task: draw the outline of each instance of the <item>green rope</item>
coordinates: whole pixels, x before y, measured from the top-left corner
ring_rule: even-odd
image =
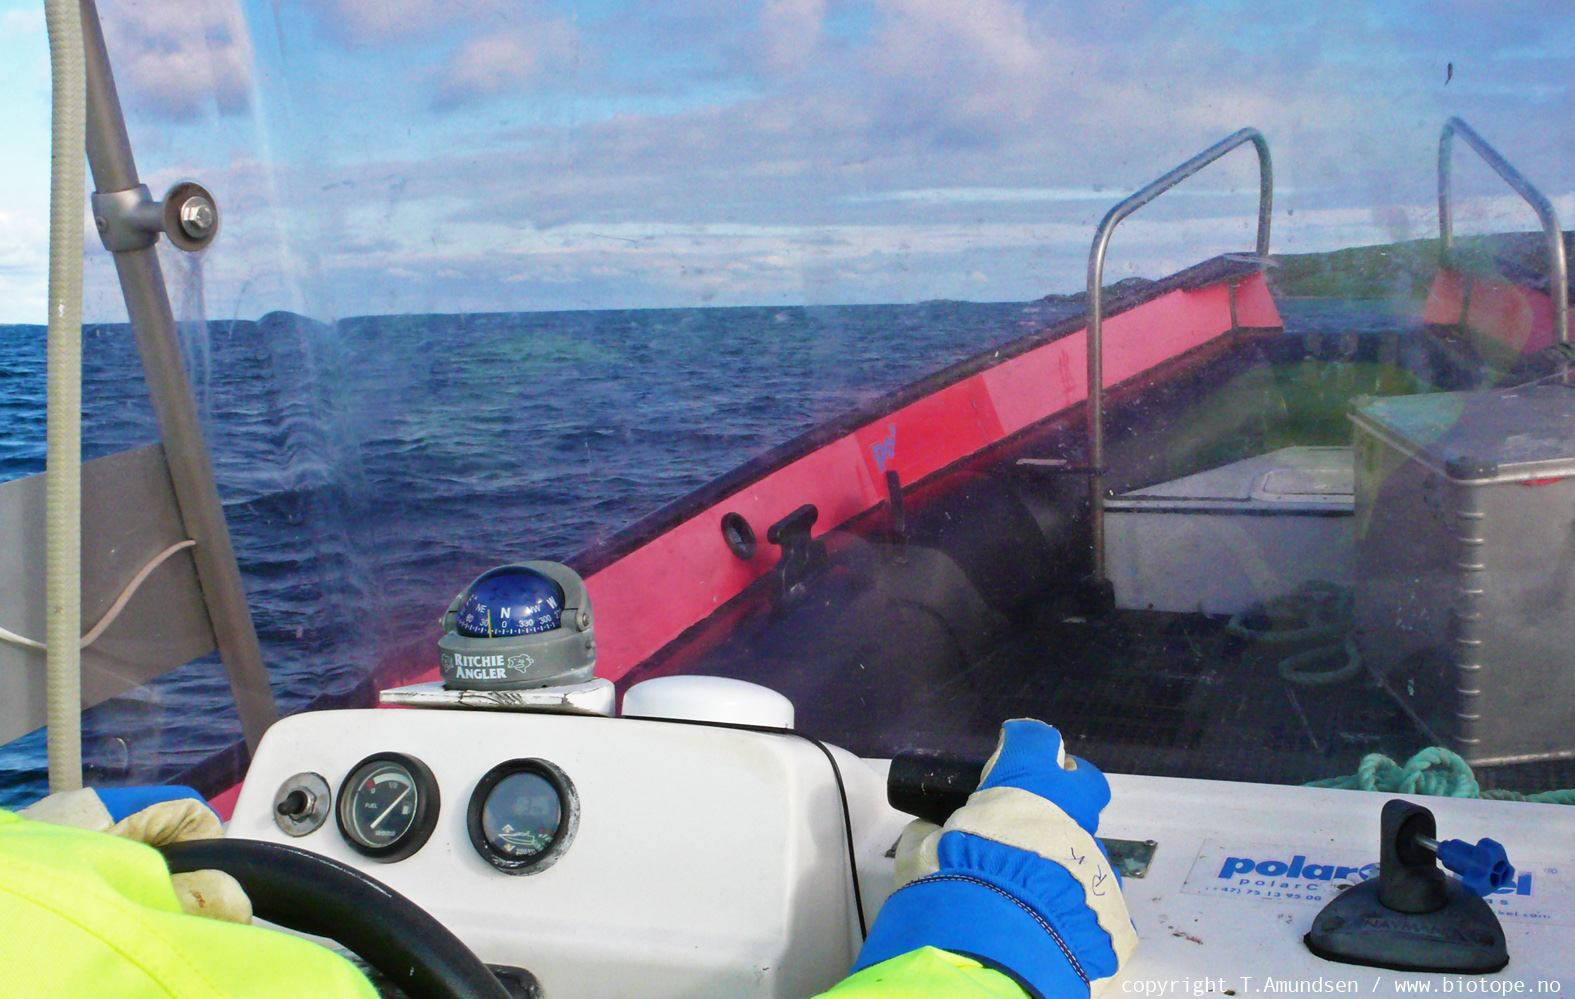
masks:
[[[1230,618],[1225,627],[1228,633],[1265,649],[1280,648],[1282,657],[1276,663],[1276,673],[1286,682],[1302,686],[1329,686],[1343,683],[1360,675],[1362,664],[1351,630],[1353,595],[1349,587],[1314,579],[1303,583],[1290,592],[1252,606]],[[1294,646],[1302,649],[1286,656],[1284,651]]]
[[[1351,629],[1353,594],[1349,587],[1314,579],[1231,617],[1226,626],[1227,632],[1260,647],[1312,646],[1280,659],[1276,664],[1277,674],[1287,682],[1303,686],[1327,686],[1343,683],[1361,674],[1362,662]],[[1481,790],[1470,765],[1456,753],[1441,747],[1431,747],[1416,754],[1402,766],[1383,754],[1370,754],[1362,759],[1355,774],[1310,782],[1307,786],[1435,796],[1575,805],[1575,789],[1546,791],[1527,795],[1511,790]]]
[[[1312,580],[1301,584],[1288,593],[1256,605],[1230,618],[1226,626],[1226,631],[1248,641],[1266,644],[1284,644],[1343,639],[1349,629],[1353,600],[1350,588],[1324,581]]]
[[[1527,795],[1509,790],[1481,790],[1469,764],[1457,754],[1442,747],[1431,747],[1415,754],[1403,767],[1383,754],[1373,753],[1363,758],[1355,774],[1310,782],[1305,786],[1423,795],[1575,805],[1575,789],[1546,791]]]
[[[1361,671],[1362,661],[1355,643],[1354,633],[1347,633],[1343,643],[1322,646],[1284,658],[1275,665],[1277,673],[1284,681],[1303,686],[1323,686],[1343,683],[1357,676]],[[1319,669],[1311,668],[1326,662],[1336,663],[1333,669]]]

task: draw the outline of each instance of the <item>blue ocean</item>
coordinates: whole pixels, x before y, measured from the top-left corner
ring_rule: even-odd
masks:
[[[1082,311],[1077,302],[971,303],[944,301],[912,305],[730,308],[362,317],[324,324],[283,312],[245,321],[182,325],[183,341],[254,617],[281,710],[355,701],[370,692],[379,664],[399,652],[436,646],[438,616],[459,587],[490,565],[532,558],[563,559],[772,446],[945,365]],[[215,753],[234,752],[241,733],[218,658],[211,656],[87,712],[83,742],[90,779],[117,783],[175,779]],[[83,458],[99,457],[152,441],[158,436],[129,327],[113,324],[85,328]],[[0,481],[43,471],[45,447],[45,332],[42,326],[0,326]],[[1396,326],[1387,303],[1292,299],[1281,304],[1288,335],[1327,337]],[[0,749],[0,805],[24,804],[45,792],[44,738],[41,730]]]

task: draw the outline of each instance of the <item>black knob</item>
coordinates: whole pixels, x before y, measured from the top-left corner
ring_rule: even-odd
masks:
[[[299,818],[308,814],[315,804],[314,797],[304,789],[294,789],[276,806],[276,811],[282,816]]]

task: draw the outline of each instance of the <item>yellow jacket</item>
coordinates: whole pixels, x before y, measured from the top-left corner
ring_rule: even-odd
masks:
[[[371,984],[349,962],[316,944],[272,930],[183,915],[161,855],[149,846],[101,833],[27,820],[0,810],[0,968],[6,969],[0,992],[43,999],[101,996],[117,999],[221,999],[299,995],[322,999],[377,999]]]
[[[289,994],[321,999],[378,999],[373,986],[348,961],[314,943],[268,929],[183,914],[162,857],[148,845],[100,832],[34,821],[0,810],[0,968],[5,969],[1,993],[36,999],[77,999],[89,995],[114,999],[270,999]],[[955,999],[1022,999],[1023,993],[1012,980],[969,959],[931,948],[923,948],[855,974],[825,995],[829,999],[906,999],[919,995]]]

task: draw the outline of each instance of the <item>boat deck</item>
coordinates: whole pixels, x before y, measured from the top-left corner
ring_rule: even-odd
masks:
[[[976,721],[986,737],[1007,717],[1032,716],[1054,720],[1077,753],[1112,771],[1270,783],[1300,783],[1353,771],[1362,754],[1379,751],[1402,760],[1429,743],[1388,695],[1361,676],[1330,686],[1303,686],[1286,682],[1275,673],[1278,660],[1296,650],[1252,644],[1228,632],[1224,616],[1117,610],[1100,617],[1068,616],[1049,608],[1039,621],[1004,642],[978,670],[978,683],[992,692]]]
[[[1037,717],[1058,725],[1074,753],[1112,772],[1277,784],[1300,784],[1354,773],[1363,756],[1377,752],[1401,762],[1435,743],[1365,671],[1342,683],[1314,686],[1286,682],[1275,671],[1279,660],[1303,647],[1259,646],[1229,632],[1225,616],[1122,610],[1087,616],[1065,605],[1050,605],[995,640],[987,656],[949,676],[920,680],[892,711],[892,701],[805,687],[805,669],[790,657],[758,656],[747,661],[713,653],[700,671],[738,677],[794,693],[800,730],[870,757],[888,757],[907,750],[937,751],[982,760],[992,751],[1000,723],[1012,717]],[[1474,768],[1481,786],[1529,792],[1575,784],[1575,761],[1546,761],[1509,766]]]

